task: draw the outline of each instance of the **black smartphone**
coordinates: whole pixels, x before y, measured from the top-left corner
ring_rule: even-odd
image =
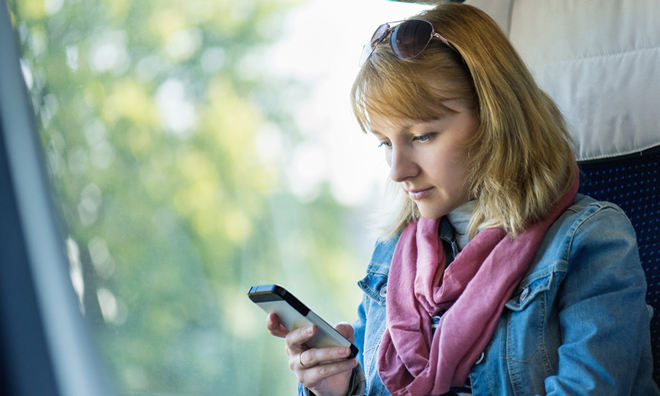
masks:
[[[319,348],[343,346],[350,347],[351,353],[349,358],[354,358],[358,352],[358,348],[349,341],[343,336],[333,327],[312,311],[293,295],[282,286],[274,284],[253,286],[249,289],[248,294],[249,298],[267,313],[275,313],[284,327],[291,331],[301,327],[312,325],[316,326],[317,330],[316,334],[310,340],[305,343],[309,348]]]

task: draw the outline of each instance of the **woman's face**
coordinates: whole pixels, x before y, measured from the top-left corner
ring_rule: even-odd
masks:
[[[372,131],[385,149],[387,162],[390,167],[390,177],[402,187],[406,193],[416,204],[423,217],[433,219],[440,218],[470,199],[468,191],[467,172],[467,152],[463,145],[475,132],[478,126],[478,120],[474,111],[465,107],[458,101],[446,101],[445,105],[456,112],[434,121],[424,122],[397,119],[391,120],[379,117],[371,117]]]

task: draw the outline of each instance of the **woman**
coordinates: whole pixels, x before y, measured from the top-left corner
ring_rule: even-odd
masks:
[[[360,349],[357,359],[345,360],[349,352],[343,348],[307,349],[304,344],[316,331],[306,327],[288,333],[271,314],[266,324],[271,334],[285,338],[290,365],[300,383],[300,394],[333,395],[437,395],[446,394],[505,395],[660,395],[653,380],[649,328],[650,314],[645,303],[646,283],[638,256],[634,229],[619,207],[577,194],[578,174],[563,118],[552,100],[538,88],[517,53],[491,18],[469,5],[444,4],[399,24],[382,24],[366,48],[352,94],[354,110],[363,130],[374,134],[384,148],[398,195],[396,207],[384,217],[384,235],[378,242],[365,278],[358,283],[364,292],[357,322],[352,327],[344,322],[336,327]]]

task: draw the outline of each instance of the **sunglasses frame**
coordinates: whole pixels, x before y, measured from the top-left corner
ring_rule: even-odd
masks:
[[[445,38],[435,31],[432,23],[423,19],[411,19],[384,23],[380,25],[373,34],[370,40],[364,47],[360,59],[359,66],[362,66],[371,56],[371,55],[375,50],[387,37],[389,34],[389,43],[395,55],[401,59],[411,59],[417,57],[426,49],[433,38],[438,38],[448,47],[457,52],[456,48]],[[397,34],[398,29],[402,26],[409,22],[423,22],[429,25],[431,29],[431,32],[426,43],[422,48],[422,49],[413,55],[407,56],[402,55],[400,51],[396,50],[392,41]]]

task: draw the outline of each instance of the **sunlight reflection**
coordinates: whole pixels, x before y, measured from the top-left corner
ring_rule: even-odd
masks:
[[[93,264],[99,276],[104,279],[107,279],[111,277],[115,270],[116,266],[114,261],[110,254],[108,247],[104,239],[97,236],[92,239],[88,244],[89,253]]]
[[[127,311],[125,305],[121,301],[117,299],[111,291],[102,287],[97,290],[97,296],[103,318],[106,323],[111,323],[116,325],[120,325],[124,323],[127,317]]]
[[[155,100],[163,127],[170,131],[176,136],[181,139],[185,139],[193,135],[196,119],[196,111],[194,105],[186,100],[185,93],[185,86],[180,80],[174,79],[168,79],[157,89],[156,93]]]
[[[125,32],[121,31],[116,31],[112,32],[107,32],[99,37],[93,42],[89,59],[90,67],[94,72],[99,73],[110,71],[114,71],[116,75],[120,75],[128,68],[130,64],[126,47],[127,38]]]
[[[80,253],[78,245],[71,237],[66,240],[66,246],[70,267],[69,272],[73,287],[79,299],[79,305],[82,313],[85,314],[85,307],[83,303],[84,293],[85,289],[82,271],[82,265],[80,261]]]
[[[165,50],[169,57],[176,61],[182,61],[187,59],[195,53],[202,43],[202,34],[199,29],[192,28],[177,31],[171,34],[167,39]]]
[[[64,0],[44,0],[44,6],[46,14],[51,15],[52,15],[60,11],[64,3]]]

